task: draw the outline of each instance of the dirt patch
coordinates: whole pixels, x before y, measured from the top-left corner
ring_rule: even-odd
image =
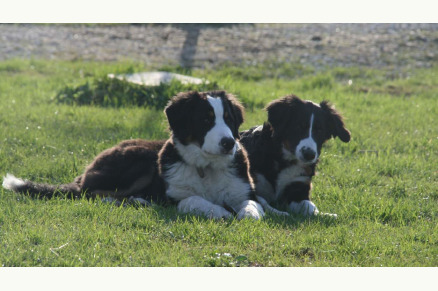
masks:
[[[397,69],[408,68],[430,67],[438,63],[438,24],[265,24],[213,25],[191,24],[145,25],[14,25],[3,24],[0,27],[0,60],[15,58],[32,58],[105,61],[136,60],[153,66],[178,65],[188,68],[214,68],[227,63],[240,64],[254,64],[266,61],[289,62],[312,66],[317,69],[335,66],[354,66]]]

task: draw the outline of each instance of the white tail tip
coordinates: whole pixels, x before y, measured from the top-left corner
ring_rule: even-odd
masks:
[[[3,178],[3,182],[2,184],[3,188],[10,190],[15,190],[24,185],[25,183],[22,179],[16,178],[14,175],[7,173],[5,177]]]

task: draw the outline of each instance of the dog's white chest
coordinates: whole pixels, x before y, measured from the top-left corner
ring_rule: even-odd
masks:
[[[307,176],[305,176],[306,173],[304,168],[298,165],[292,165],[282,170],[278,175],[276,183],[276,197],[278,198],[282,193],[288,185],[294,182],[303,182],[308,183],[311,179]]]
[[[235,169],[229,167],[222,169],[215,169],[208,167],[202,170],[202,175],[196,167],[188,165],[182,162],[177,162],[167,171],[165,180],[168,184],[167,195],[177,200],[182,200],[191,196],[200,196],[213,203],[220,205],[226,204],[230,206],[235,205],[243,201],[248,199],[248,193],[251,191],[249,183],[245,182],[237,176]]]

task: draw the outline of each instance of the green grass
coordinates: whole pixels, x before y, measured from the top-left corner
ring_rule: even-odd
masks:
[[[282,64],[266,63],[261,65],[242,67],[225,66],[215,71],[192,70],[191,75],[205,78],[238,96],[247,106],[246,121],[240,129],[245,129],[265,121],[266,113],[261,109],[269,101],[290,93],[318,102],[328,98],[342,112],[353,139],[348,145],[334,139],[326,143],[314,182],[313,199],[321,212],[338,213],[338,220],[322,217],[307,219],[297,215],[286,218],[269,215],[261,221],[212,221],[201,217],[178,214],[175,209],[156,206],[145,208],[119,207],[90,200],[37,200],[0,189],[0,263],[4,266],[438,266],[438,229],[437,225],[438,179],[438,128],[436,124],[438,113],[438,68],[410,71],[372,70],[356,68],[334,68],[316,72],[311,68]],[[19,177],[47,183],[63,183],[72,181],[99,152],[125,139],[136,138],[155,139],[168,137],[167,124],[162,110],[143,106],[70,105],[58,102],[56,96],[67,87],[74,88],[91,80],[98,80],[109,73],[126,73],[149,69],[135,62],[113,63],[70,62],[30,60],[0,61],[0,174],[12,173]],[[179,73],[181,68],[165,68]]]
[[[116,78],[111,78],[107,76],[95,78],[90,82],[88,81],[78,86],[67,86],[60,91],[55,98],[57,102],[72,105],[96,105],[106,107],[130,107],[134,106],[147,107],[158,109],[164,108],[168,101],[179,92],[189,91],[193,90],[200,91],[209,91],[217,89],[217,83],[207,83],[198,85],[190,84],[185,85],[178,81],[174,80],[167,84],[163,83],[157,86],[153,86],[147,87],[142,85],[130,83],[125,80],[120,80]]]

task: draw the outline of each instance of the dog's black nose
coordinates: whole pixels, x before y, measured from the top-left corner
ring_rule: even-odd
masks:
[[[313,161],[316,155],[315,151],[307,147],[306,147],[301,150],[303,156],[306,161]]]
[[[220,142],[220,146],[223,148],[225,153],[227,153],[231,150],[232,150],[235,144],[235,140],[233,138],[225,137],[223,138],[222,138]]]

